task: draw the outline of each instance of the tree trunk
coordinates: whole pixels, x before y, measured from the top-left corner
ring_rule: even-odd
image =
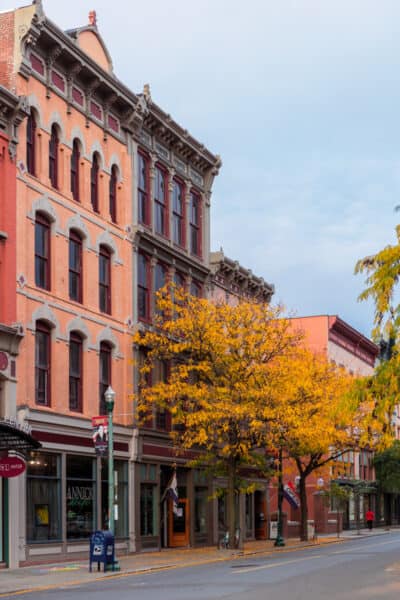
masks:
[[[229,538],[229,547],[234,549],[235,543],[236,515],[235,488],[236,466],[236,462],[235,458],[230,458],[228,466],[228,478],[227,501],[227,515]]]
[[[306,477],[304,474],[300,474],[299,491],[301,507],[300,535],[301,541],[308,541],[308,509],[306,487]]]

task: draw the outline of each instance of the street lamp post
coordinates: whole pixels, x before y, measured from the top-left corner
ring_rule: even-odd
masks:
[[[276,547],[281,547],[285,546],[283,535],[283,515],[282,511],[283,499],[283,467],[282,448],[282,444],[280,444],[279,449],[279,461],[278,484],[278,517],[277,536],[274,545]]]
[[[113,444],[113,412],[115,400],[115,391],[109,386],[104,394],[108,417],[108,504],[109,526],[110,532],[114,535],[115,531],[114,508],[114,475]]]

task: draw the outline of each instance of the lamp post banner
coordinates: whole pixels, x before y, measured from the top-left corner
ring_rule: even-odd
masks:
[[[92,423],[93,433],[92,437],[95,449],[97,455],[103,456],[107,453],[108,449],[108,416],[97,416],[92,418]]]

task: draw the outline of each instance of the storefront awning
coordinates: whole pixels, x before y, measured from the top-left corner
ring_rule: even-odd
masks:
[[[27,432],[10,422],[4,421],[0,421],[0,451],[10,451],[8,450],[25,451],[34,450],[41,447],[41,443],[35,439]]]

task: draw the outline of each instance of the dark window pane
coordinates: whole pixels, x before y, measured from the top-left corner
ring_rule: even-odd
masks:
[[[99,414],[102,415],[108,414],[107,413],[104,395],[107,389],[111,383],[111,348],[106,343],[102,343],[100,348],[99,367]]]
[[[74,200],[79,201],[79,163],[80,157],[79,142],[75,139],[73,143],[73,149],[71,157],[71,190]]]
[[[110,259],[110,255],[109,251],[105,247],[101,247],[100,251],[99,260],[99,306],[101,311],[110,315],[111,311],[111,297],[110,274],[111,263]]]
[[[155,228],[157,233],[165,235],[166,233],[166,177],[164,173],[160,168],[156,167],[155,173],[154,186],[155,215]]]
[[[93,156],[93,160],[91,170],[91,201],[92,207],[95,212],[99,212],[98,191],[98,182],[99,164],[97,155],[96,154]]]
[[[38,215],[35,225],[35,285],[44,289],[49,289],[49,248],[50,226],[48,222],[42,216]]]
[[[141,484],[140,503],[140,532],[142,536],[151,536],[156,534],[155,529],[155,486],[150,484]]]
[[[81,280],[82,258],[82,244],[80,238],[72,232],[69,243],[69,294],[71,299],[76,301],[81,302]]]
[[[149,280],[149,275],[148,260],[145,255],[139,253],[138,260],[138,290],[137,288],[138,296],[138,312],[139,318],[144,319],[149,319],[149,295],[150,291]]]
[[[116,207],[117,185],[117,173],[116,168],[117,167],[113,166],[111,172],[110,182],[109,189],[109,208],[111,220],[115,223],[117,219],[116,218]]]
[[[35,337],[35,400],[37,404],[49,406],[50,404],[50,333],[46,326],[38,322]]]

